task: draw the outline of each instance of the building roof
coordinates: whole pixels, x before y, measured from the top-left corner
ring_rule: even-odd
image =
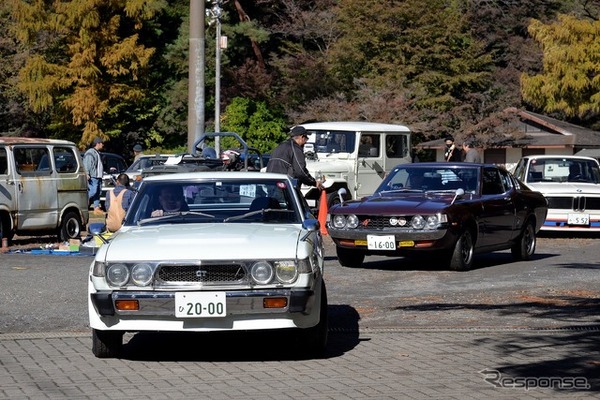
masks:
[[[532,126],[533,132],[520,128],[526,135],[522,138],[517,139],[507,136],[505,141],[495,143],[497,147],[556,148],[596,148],[600,149],[600,132],[596,131],[550,117],[528,111],[514,109],[509,107],[508,111],[517,113],[522,124]],[[445,145],[444,138],[421,143],[415,146],[416,148],[427,149],[443,149]]]

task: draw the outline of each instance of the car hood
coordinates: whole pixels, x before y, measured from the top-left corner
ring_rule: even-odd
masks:
[[[328,211],[333,214],[348,214],[371,215],[381,214],[428,213],[434,213],[439,212],[452,204],[454,197],[454,193],[431,193],[425,194],[421,193],[415,194],[410,194],[404,193],[401,195],[390,195],[382,196],[376,195],[357,200],[345,202],[343,205],[335,205]]]
[[[334,154],[328,157],[324,155],[316,160],[306,160],[306,166],[309,171],[318,175],[318,171],[319,173],[327,175],[327,173],[347,173],[351,172],[352,168],[352,163],[346,160],[348,159],[348,153],[338,154]]]
[[[101,248],[107,260],[117,261],[154,260],[186,260],[193,259],[230,260],[240,256],[245,259],[292,258],[296,255],[300,228],[294,225],[244,224],[205,224],[165,225],[127,228],[117,233],[109,243]]]
[[[538,182],[534,183],[527,183],[527,186],[533,190],[538,191],[546,195],[566,194],[570,195],[577,194],[587,194],[600,195],[600,185],[591,183],[560,182],[555,182],[549,183],[545,182],[541,183]]]

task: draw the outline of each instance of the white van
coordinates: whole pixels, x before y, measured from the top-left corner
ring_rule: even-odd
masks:
[[[0,137],[0,236],[11,240],[14,234],[33,236],[37,235],[56,234],[61,242],[71,239],[79,239],[89,219],[88,202],[88,188],[86,175],[78,149],[73,142],[63,140],[8,137]]]
[[[304,148],[307,168],[313,177],[325,176],[325,186],[329,206],[340,201],[336,191],[344,187],[347,192],[346,200],[359,198],[372,194],[381,183],[386,174],[399,164],[411,162],[411,130],[405,125],[376,123],[361,121],[333,121],[302,124],[310,137]],[[302,192],[311,207],[318,203],[321,192],[315,187],[302,186]]]

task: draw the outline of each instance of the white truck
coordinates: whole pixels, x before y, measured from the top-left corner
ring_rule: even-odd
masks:
[[[308,170],[314,178],[325,176],[324,184],[327,194],[329,206],[339,201],[337,190],[344,187],[347,192],[345,199],[356,199],[372,194],[379,185],[386,174],[396,165],[411,162],[411,133],[408,127],[401,125],[366,122],[321,122],[301,124],[309,133],[309,139],[304,148]],[[320,191],[314,187],[302,186],[302,192],[311,207],[316,207],[320,198]]]

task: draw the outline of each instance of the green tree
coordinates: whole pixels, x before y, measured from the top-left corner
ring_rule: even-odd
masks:
[[[600,21],[594,20],[584,20],[568,15],[559,15],[558,20],[552,23],[546,24],[534,19],[529,28],[530,35],[541,45],[543,53],[543,70],[540,74],[534,75],[523,74],[521,78],[523,99],[536,108],[548,113],[556,112],[571,118],[575,117],[584,120],[596,120],[600,112]]]
[[[83,130],[79,142],[83,147],[91,142],[94,136],[106,136],[122,133],[107,124],[105,119],[112,115],[120,114],[127,104],[136,104],[145,98],[145,73],[155,50],[141,43],[140,34],[143,30],[144,22],[151,19],[163,8],[165,3],[161,0],[109,0],[99,3],[94,0],[58,2],[12,0],[18,38],[23,42],[30,45],[31,53],[19,74],[19,87],[27,96],[31,109],[35,112],[44,112],[55,105],[67,111],[72,125]],[[35,52],[35,45],[39,39],[47,36],[57,38],[58,45],[53,53],[45,49]]]
[[[256,148],[262,152],[269,152],[281,141],[285,139],[286,124],[282,114],[275,112],[276,108],[270,108],[264,101],[255,101],[251,99],[238,97],[233,99],[226,108],[225,112],[222,116],[222,131],[230,131],[235,132],[239,135],[247,142],[249,146]],[[225,149],[232,144],[224,139],[222,148]]]

